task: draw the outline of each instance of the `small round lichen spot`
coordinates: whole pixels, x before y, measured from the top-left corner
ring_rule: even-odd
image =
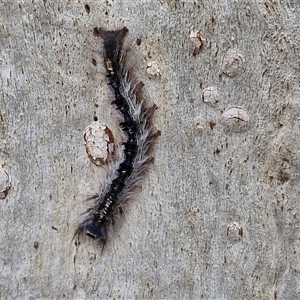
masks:
[[[236,132],[242,132],[247,131],[250,125],[250,118],[248,114],[245,110],[244,108],[237,106],[229,108],[223,113],[222,117],[224,125],[230,130]]]
[[[196,118],[195,116],[194,123],[195,125],[199,131],[203,131],[205,128],[205,121],[201,116],[197,116]]]
[[[203,44],[203,38],[201,32],[197,31],[191,31],[190,35],[190,39],[197,48],[200,48]]]
[[[154,61],[150,61],[149,63],[148,61],[147,68],[147,73],[149,78],[152,79],[160,78],[161,77],[161,73],[160,68],[158,62]]]
[[[8,192],[11,187],[11,184],[9,176],[6,171],[2,168],[0,168],[0,199],[5,199],[6,195],[7,197]]]
[[[219,96],[217,88],[218,87],[212,86],[204,89],[202,93],[202,100],[207,104],[213,106],[217,105],[219,101]]]
[[[243,229],[238,222],[231,222],[227,227],[227,235],[228,239],[232,241],[236,241],[240,240],[243,236]]]
[[[86,128],[84,134],[84,138],[86,150],[88,156],[92,162],[98,166],[106,164],[111,155],[114,151],[114,138],[112,133],[110,129],[106,125],[99,122],[100,121],[95,121]]]
[[[244,58],[242,54],[238,49],[231,49],[229,50],[228,50],[223,59],[222,64],[222,73],[223,73],[229,77],[233,78],[234,77],[238,75],[242,69],[244,64]]]
[[[197,53],[198,55],[204,43],[204,39],[200,31],[191,31],[189,37],[192,43],[194,44],[195,48],[193,52],[194,57]]]

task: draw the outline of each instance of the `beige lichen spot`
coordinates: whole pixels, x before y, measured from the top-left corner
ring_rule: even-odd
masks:
[[[242,69],[244,64],[244,57],[241,52],[237,49],[231,49],[227,51],[227,52],[224,56],[222,63],[222,73],[232,78],[238,75]]]
[[[114,138],[112,133],[110,129],[106,125],[96,121],[91,124],[85,129],[84,136],[85,145],[88,156],[92,162],[98,166],[106,164],[114,150]]]
[[[227,237],[232,241],[236,241],[240,240],[243,236],[243,229],[238,222],[231,222],[227,227]]]
[[[205,128],[205,120],[202,118],[204,117],[199,116],[195,117],[194,122],[194,123],[196,127],[199,131],[203,131]]]
[[[8,192],[11,187],[11,184],[9,176],[5,170],[1,167],[0,170],[0,199],[5,199],[6,195],[7,197]]]
[[[149,63],[148,61],[147,68],[147,74],[150,79],[154,79],[159,78],[161,77],[161,73],[160,68],[158,62],[154,61],[150,61]]]
[[[205,88],[202,93],[202,99],[205,103],[209,105],[214,106],[219,102],[219,96],[217,87],[213,86],[211,86],[206,88]]]
[[[204,39],[200,31],[191,31],[189,36],[192,43],[194,44],[195,48],[193,52],[194,57],[197,53],[198,55],[204,43]]]
[[[237,106],[229,108],[223,113],[222,117],[224,125],[230,130],[236,132],[243,132],[247,130],[249,128],[250,124],[250,118],[248,114],[245,110],[244,108]]]

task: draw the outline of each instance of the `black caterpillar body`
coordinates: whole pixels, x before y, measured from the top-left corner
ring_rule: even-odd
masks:
[[[107,179],[100,193],[93,198],[93,203],[88,209],[79,219],[78,226],[75,234],[83,233],[94,239],[104,243],[110,238],[112,231],[112,226],[115,221],[115,216],[120,212],[123,203],[129,199],[132,195],[132,191],[139,183],[141,179],[141,175],[146,169],[148,164],[153,161],[153,157],[149,156],[149,151],[155,140],[160,135],[160,131],[153,132],[150,125],[150,119],[157,106],[153,105],[149,107],[145,107],[144,101],[140,100],[139,91],[143,84],[140,82],[134,83],[129,72],[124,65],[125,55],[122,51],[124,38],[128,30],[125,26],[121,30],[109,31],[99,28],[94,28],[94,34],[103,39],[104,53],[104,61],[110,86],[114,96],[113,102],[122,120],[120,126],[124,134],[125,140],[120,148],[119,160],[112,163]]]

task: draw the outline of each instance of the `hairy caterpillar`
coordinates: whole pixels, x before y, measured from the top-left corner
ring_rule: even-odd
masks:
[[[115,218],[122,208],[122,204],[130,198],[132,190],[137,186],[141,179],[141,175],[146,169],[147,165],[153,161],[153,157],[149,156],[149,151],[155,140],[160,135],[160,131],[153,132],[150,125],[150,117],[157,108],[156,104],[147,108],[142,100],[139,92],[143,84],[142,82],[132,83],[132,78],[125,66],[125,55],[122,51],[124,38],[128,30],[125,26],[121,30],[109,31],[99,28],[94,28],[94,35],[103,38],[104,54],[104,62],[107,73],[108,82],[114,95],[113,103],[122,119],[120,126],[124,134],[125,140],[120,148],[120,154],[117,161],[113,162],[110,168],[109,173],[100,193],[95,196],[92,203],[85,213],[83,213],[79,219],[75,235],[80,234],[84,234],[105,244],[112,234],[112,226],[115,222]]]

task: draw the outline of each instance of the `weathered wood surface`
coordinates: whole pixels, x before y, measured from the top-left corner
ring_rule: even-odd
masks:
[[[0,270],[0,299],[292,299],[298,299],[300,292],[299,169],[300,165],[299,16],[299,1],[21,1],[1,1],[0,32],[1,54],[0,58],[1,90],[0,106],[1,164],[9,175],[12,186],[7,196],[0,203]],[[155,126],[163,132],[154,150],[155,162],[143,182],[142,188],[124,213],[124,222],[102,254],[100,249],[88,241],[81,240],[77,248],[72,240],[75,219],[84,208],[83,198],[97,190],[106,171],[91,164],[86,154],[83,142],[83,129],[92,122],[95,115],[117,134],[119,130],[114,108],[109,105],[110,96],[105,77],[91,62],[94,57],[101,65],[101,56],[95,52],[98,41],[92,37],[92,28],[99,25],[113,30],[125,25],[130,29],[128,39],[134,42],[138,36],[142,42],[140,46],[133,43],[133,53],[136,58],[135,74],[144,81],[146,95],[160,107],[154,118]],[[222,113],[231,106],[241,106],[249,114],[250,122],[245,131],[238,132],[222,121]],[[243,65],[234,78],[222,74],[223,57],[232,48],[240,54]],[[202,89],[215,86],[219,94],[219,102],[214,106],[202,102]],[[159,61],[162,75],[160,80],[149,80],[146,75],[147,61]],[[205,42],[199,53],[193,56],[194,47],[189,35],[192,30],[201,31]],[[226,228],[234,221],[244,229],[236,233]],[[85,4],[89,4],[90,12],[85,9]]]

